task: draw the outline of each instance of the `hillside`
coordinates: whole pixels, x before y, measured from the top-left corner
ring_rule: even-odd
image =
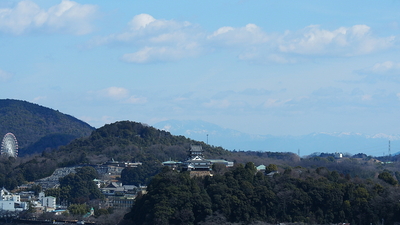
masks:
[[[55,110],[21,100],[1,99],[0,102],[0,136],[2,136],[9,132],[13,133],[17,138],[19,146],[19,154],[20,156],[37,152],[41,152],[47,149],[52,149],[62,145],[66,145],[72,140],[79,137],[87,136],[95,129],[89,125],[71,116],[67,115]]]
[[[202,144],[206,157],[216,157],[227,156],[231,153],[219,147],[209,146],[202,142],[192,140],[183,136],[175,136],[170,133],[141,123],[129,121],[121,121],[110,124],[108,124],[94,131],[90,136],[75,140],[68,145],[61,148],[52,154],[57,154],[58,159],[63,159],[62,164],[69,165],[85,162],[86,163],[95,163],[107,161],[113,158],[118,161],[141,161],[152,160],[165,161],[170,159],[177,160],[185,160],[187,157],[187,152],[191,144]]]
[[[121,121],[106,125],[93,131],[91,135],[79,138],[72,141],[67,145],[51,151],[45,151],[41,155],[22,157],[16,159],[0,158],[0,165],[3,164],[3,167],[0,166],[0,186],[4,186],[8,189],[12,189],[21,184],[27,181],[33,181],[51,175],[56,168],[60,167],[87,164],[92,164],[103,163],[112,159],[119,161],[139,161],[143,162],[143,168],[161,168],[161,162],[171,159],[174,160],[185,160],[187,157],[187,152],[191,144],[202,144],[206,157],[218,158],[231,156],[231,152],[225,150],[219,147],[215,147],[180,136],[176,136],[172,135],[168,132],[159,130],[141,123],[126,121]]]

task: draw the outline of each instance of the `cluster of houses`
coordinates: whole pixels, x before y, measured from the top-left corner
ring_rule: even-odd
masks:
[[[130,208],[134,202],[135,198],[139,192],[146,193],[146,186],[124,185],[118,181],[117,177],[120,176],[122,170],[127,167],[135,167],[143,165],[139,162],[120,162],[113,160],[101,165],[94,167],[103,178],[102,180],[94,180],[102,192],[106,197],[101,207],[112,207],[116,209],[126,208]],[[44,191],[35,196],[33,191],[23,191],[19,193],[13,193],[3,188],[0,193],[0,217],[2,212],[18,212],[34,208],[36,212],[53,212],[58,215],[66,210],[66,206],[57,205],[57,199],[52,196],[45,196]],[[206,159],[203,154],[204,152],[201,145],[192,145],[189,150],[188,159],[182,162],[170,161],[163,162],[162,164],[181,171],[190,171],[191,176],[200,176],[211,175],[212,165],[217,163],[225,165],[227,167],[233,167],[234,163],[223,159]],[[36,181],[35,184],[41,186],[44,190],[57,187],[59,178],[74,172],[77,167],[69,167],[65,168],[60,168],[55,171],[52,176]]]
[[[54,211],[56,208],[56,198],[51,196],[45,196],[44,192],[40,192],[38,198],[35,197],[34,192],[30,191],[21,192],[16,194],[9,191],[4,188],[2,188],[0,192],[0,212],[8,211],[14,212],[18,212],[22,211],[27,210],[31,207],[35,208],[35,210],[45,212]]]
[[[124,208],[129,208],[132,206],[134,199],[138,192],[145,192],[146,186],[123,185],[119,182],[117,182],[117,177],[120,176],[122,170],[127,167],[136,167],[143,164],[139,162],[119,162],[112,159],[103,165],[93,166],[104,179],[100,180],[96,179],[94,180],[99,188],[106,197],[102,205],[103,207]],[[60,214],[65,211],[67,207],[57,203],[56,197],[50,196],[45,196],[45,192],[40,192],[38,196],[32,191],[22,191],[18,193],[13,193],[3,188],[0,192],[0,218],[3,215],[8,215],[12,212],[16,213],[33,208],[35,212],[39,213],[46,212],[52,212],[56,214]],[[76,167],[72,167],[58,168],[51,176],[35,181],[34,184],[41,186],[43,190],[50,188],[54,188],[59,186],[59,178],[63,177],[71,173],[76,173],[75,169],[82,166],[78,166]],[[19,190],[29,189],[33,184],[19,186]]]

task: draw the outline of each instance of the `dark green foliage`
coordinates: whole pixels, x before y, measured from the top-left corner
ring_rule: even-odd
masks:
[[[29,146],[21,150],[22,155],[28,154],[41,153],[44,151],[48,151],[53,149],[57,149],[58,147],[66,145],[70,142],[78,137],[78,136],[70,134],[50,134],[41,138],[36,142]]]
[[[129,167],[122,170],[121,175],[121,180],[124,185],[135,185],[137,186],[149,183],[149,179],[161,171],[161,163],[157,161],[151,161],[145,161],[141,166],[135,167]]]
[[[37,156],[33,157],[19,158],[11,158],[0,157],[0,186],[5,188],[11,190],[15,188],[19,185],[27,181],[32,181],[44,177],[51,175],[57,167],[57,163],[53,160]]]
[[[384,181],[389,184],[394,185],[398,184],[398,181],[394,178],[392,174],[387,171],[384,171],[378,175],[378,178]]]
[[[81,167],[83,168],[76,169],[76,173],[72,173],[60,179],[60,185],[59,190],[51,190],[52,193],[47,192],[47,194],[53,194],[61,200],[59,201],[65,201],[75,203],[83,203],[93,199],[100,199],[104,197],[94,182],[93,179],[97,177],[97,173],[95,169],[91,167]]]
[[[354,178],[346,179],[335,171],[330,171],[326,168],[322,167],[312,170],[299,167],[292,168],[285,174],[278,174],[271,178],[260,172],[256,173],[252,163],[248,163],[244,166],[240,165],[221,175],[217,174],[212,177],[190,179],[187,173],[180,173],[165,169],[150,182],[148,194],[138,198],[130,213],[124,217],[131,220],[135,224],[198,224],[201,220],[212,221],[227,221],[233,223],[254,223],[259,220],[267,223],[292,222],[299,222],[311,224],[328,224],[346,222],[354,224],[378,224],[383,217],[388,224],[400,221],[400,194],[396,188],[390,184],[381,185],[378,180]],[[194,210],[192,197],[195,192],[201,194],[201,207]],[[385,170],[381,176],[393,176]],[[197,183],[193,189],[193,183]]]
[[[72,140],[78,137],[88,136],[94,129],[86,123],[83,122],[73,117],[48,108],[24,101],[7,99],[2,99],[0,102],[0,137],[2,138],[6,133],[11,132],[16,136],[20,149],[19,154],[20,156],[37,152],[41,152],[48,148],[55,148],[61,145],[66,145]],[[39,144],[33,145],[40,140],[42,141]],[[53,135],[59,136],[57,137],[51,135]]]
[[[278,169],[277,165],[273,164],[269,164],[266,168],[266,173],[269,173],[274,171],[278,171]]]
[[[131,213],[125,216],[127,219],[131,219],[136,224],[193,224],[205,219],[207,215],[211,215],[211,201],[204,189],[198,186],[197,182],[193,179],[190,178],[188,173],[180,173],[173,171],[166,167],[165,167],[161,173],[154,177],[148,187],[148,194],[138,197],[135,204],[132,209]]]
[[[68,208],[68,210],[71,214],[76,215],[83,215],[90,211],[89,207],[85,204],[71,204]]]

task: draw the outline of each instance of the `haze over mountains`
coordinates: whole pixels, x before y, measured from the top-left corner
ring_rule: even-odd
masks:
[[[175,135],[181,135],[196,141],[202,141],[211,145],[220,146],[228,150],[249,151],[292,152],[304,156],[317,152],[326,153],[332,153],[337,152],[353,154],[363,153],[367,155],[378,156],[393,155],[400,152],[400,135],[375,134],[371,135],[356,133],[347,133],[343,132],[333,133],[324,133],[322,132],[299,136],[284,136],[262,135],[244,133],[236,130],[224,128],[214,124],[199,120],[168,120],[153,124],[155,128],[168,131]],[[75,138],[89,135],[94,129],[90,125],[75,118],[52,109],[41,106],[24,101],[6,99],[0,101],[0,130],[3,136],[6,132],[11,132],[16,135],[19,142],[20,148],[24,148],[21,154],[28,153],[40,152],[47,148],[55,148],[61,145],[65,145]]]
[[[328,133],[318,132],[300,136],[284,136],[262,135],[251,134],[245,133],[231,129],[223,128],[217,125],[199,120],[188,120],[184,121],[174,120],[168,120],[154,124],[154,127],[168,131],[175,135],[182,135],[195,140],[203,141],[211,145],[220,146],[229,150],[245,151],[249,150],[256,151],[287,152],[292,152],[298,154],[300,151],[300,156],[310,155],[315,152],[333,153],[338,152],[354,154],[363,153],[367,155],[378,156],[382,156],[390,154],[397,154],[400,150],[400,135],[375,134],[371,135],[356,133],[336,132],[338,133]],[[389,148],[389,139],[390,141],[390,151]]]

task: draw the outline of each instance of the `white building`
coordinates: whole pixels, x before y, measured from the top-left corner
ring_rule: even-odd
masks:
[[[343,156],[343,154],[338,152],[335,152],[335,158],[338,159],[342,158]]]
[[[56,207],[56,197],[48,196],[46,197],[44,197],[42,201],[42,206],[46,206],[44,207],[55,209]]]
[[[39,195],[39,201],[41,202],[42,206],[46,207],[46,211],[50,210],[54,210],[56,207],[56,197],[50,196],[45,196],[44,192],[40,192]]]
[[[21,202],[20,197],[19,195],[13,194],[4,188],[3,187],[0,191],[0,210],[11,211],[21,211],[27,208],[27,204],[25,202]]]

